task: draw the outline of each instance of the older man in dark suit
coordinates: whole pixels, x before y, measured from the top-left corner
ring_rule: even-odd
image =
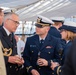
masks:
[[[4,23],[2,27],[0,29],[0,37],[2,44],[2,48],[5,61],[6,68],[7,74],[8,75],[19,75],[19,69],[20,65],[24,64],[23,63],[23,59],[21,58],[17,55],[17,51],[16,40],[15,40],[13,32],[15,32],[15,31],[17,28],[19,24],[19,19],[18,15],[12,12],[7,13],[4,17]]]

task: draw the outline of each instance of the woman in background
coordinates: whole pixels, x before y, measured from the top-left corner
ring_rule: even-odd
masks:
[[[66,43],[63,51],[63,54],[61,60],[62,63],[60,65],[55,62],[53,62],[53,61],[51,62],[52,65],[51,65],[52,70],[54,70],[57,75],[60,75],[61,72],[61,69],[62,67],[61,67],[64,64],[65,58],[72,44],[72,41],[74,40],[75,37],[76,37],[76,23],[75,22],[67,21],[65,22],[62,27],[60,27],[60,31],[61,31],[62,39],[66,41]],[[61,65],[61,66],[60,65]]]

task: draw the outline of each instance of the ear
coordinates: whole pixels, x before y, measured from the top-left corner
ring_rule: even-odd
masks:
[[[51,30],[50,29],[50,27],[47,27],[47,31]]]
[[[6,25],[8,23],[8,19],[6,19],[5,22]]]

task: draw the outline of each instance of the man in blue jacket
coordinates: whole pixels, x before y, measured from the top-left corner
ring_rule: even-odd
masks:
[[[60,43],[60,40],[54,37],[49,35],[48,32],[50,28],[50,25],[54,22],[51,22],[51,20],[44,18],[46,17],[40,16],[39,17],[37,20],[37,23],[35,24],[36,28],[36,35],[33,36],[28,38],[27,39],[24,51],[23,57],[25,61],[24,65],[25,65],[26,68],[28,73],[30,74],[28,75],[50,75],[54,74],[50,67],[51,66],[51,62],[50,64],[51,60],[52,60],[60,63],[61,53],[61,51],[59,51],[63,48],[62,47]]]
[[[60,35],[59,29],[62,25],[64,23],[64,19],[66,18],[63,17],[52,17],[51,20],[55,23],[51,25],[53,26],[50,27],[49,34],[55,37],[60,38],[61,38],[61,33]]]

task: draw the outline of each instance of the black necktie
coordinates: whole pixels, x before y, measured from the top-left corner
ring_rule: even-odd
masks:
[[[44,41],[43,39],[41,40],[40,41],[40,47],[43,45]]]
[[[11,35],[10,33],[9,38],[11,42],[12,45],[13,42],[12,37],[12,33]]]

